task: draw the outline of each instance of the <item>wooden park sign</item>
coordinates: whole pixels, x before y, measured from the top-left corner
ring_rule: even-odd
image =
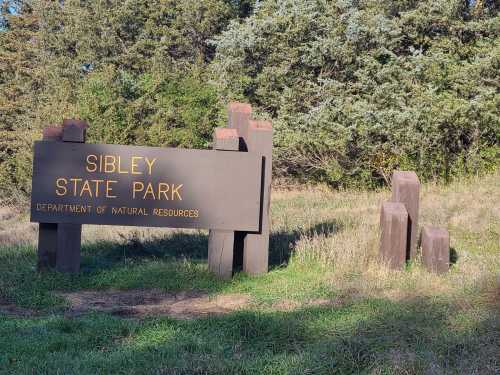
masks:
[[[80,263],[81,224],[148,226],[209,229],[209,269],[224,278],[231,277],[234,261],[239,259],[244,271],[255,274],[267,271],[269,235],[269,193],[271,178],[272,129],[269,123],[250,120],[251,106],[233,102],[229,107],[229,128],[217,128],[214,135],[214,150],[194,150],[97,144],[85,144],[86,123],[76,120],[65,120],[62,127],[47,127],[44,131],[44,140],[35,142],[34,153],[31,210],[31,221],[40,223],[39,242],[39,269],[54,267],[59,271],[78,272]],[[234,256],[235,250],[243,253]]]
[[[63,143],[55,147],[53,142],[41,141],[35,143],[31,220],[36,222],[147,226],[254,231],[259,230],[260,182],[262,164],[258,155],[247,153],[223,153],[211,151],[93,144]]]

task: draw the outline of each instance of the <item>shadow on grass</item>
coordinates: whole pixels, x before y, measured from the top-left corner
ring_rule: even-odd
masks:
[[[192,374],[249,374],[272,373],[349,374],[360,373],[409,374],[431,373],[440,374],[468,373],[494,374],[498,366],[496,354],[498,316],[491,311],[485,311],[479,316],[452,304],[425,298],[397,302],[386,299],[360,299],[339,307],[317,306],[282,312],[243,311],[223,316],[187,321],[174,320],[165,318],[140,321],[119,319],[105,314],[98,314],[70,320],[60,317],[3,325],[0,319],[0,348],[4,349],[5,369],[13,373],[30,373],[42,366],[47,372],[96,373],[126,372],[131,373]],[[451,318],[450,311],[460,315],[458,321]],[[11,357],[17,360],[7,362]]]
[[[77,274],[65,274],[54,272],[37,273],[36,268],[36,249],[31,246],[3,247],[0,252],[0,299],[24,308],[33,308],[39,310],[48,310],[61,308],[65,302],[62,298],[56,296],[53,291],[69,291],[85,289],[147,289],[158,288],[169,291],[192,290],[203,290],[213,294],[240,285],[252,285],[252,290],[264,283],[279,279],[300,279],[303,284],[310,275],[306,273],[281,275],[268,274],[261,282],[238,274],[232,281],[220,280],[208,272],[206,265],[208,238],[204,232],[168,232],[162,237],[141,239],[138,235],[133,235],[123,241],[98,241],[82,245],[82,259],[81,272]],[[334,222],[320,224],[306,230],[271,233],[270,242],[270,268],[283,267],[288,264],[290,255],[300,237],[321,234],[327,236],[336,234],[342,227]]]
[[[199,231],[194,232],[171,232],[162,237],[158,237],[150,239],[142,239],[136,234],[126,237],[123,242],[100,241],[82,246],[82,252],[85,257],[81,267],[83,272],[87,272],[112,267],[117,263],[130,259],[152,258],[159,259],[184,260],[195,262],[200,262],[207,259],[208,251],[208,235]],[[295,247],[301,237],[319,235],[329,236],[334,235],[343,229],[343,224],[333,220],[328,222],[320,223],[307,229],[274,232],[270,233],[269,252],[269,269],[286,266]]]
[[[450,247],[450,254],[449,259],[450,265],[453,265],[457,263],[458,259],[458,253],[454,247]]]

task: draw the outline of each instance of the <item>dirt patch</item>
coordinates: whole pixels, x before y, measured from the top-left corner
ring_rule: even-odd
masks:
[[[180,319],[191,319],[211,315],[218,315],[230,313],[248,305],[249,298],[245,295],[235,294],[211,297],[206,292],[195,291],[172,293],[166,293],[159,290],[130,290],[126,291],[114,290],[106,291],[83,291],[67,293],[58,293],[58,295],[68,300],[70,305],[67,315],[74,316],[93,311],[105,312],[120,316],[129,317],[168,316]]]
[[[19,307],[14,304],[10,303],[5,299],[0,296],[0,315],[4,315],[16,317],[29,317],[36,316],[37,312],[34,310],[26,308]]]
[[[286,299],[281,300],[275,303],[271,306],[273,310],[284,311],[292,311],[296,310],[300,308],[315,307],[328,307],[337,308],[344,307],[346,303],[345,298],[341,296],[331,299],[313,299],[308,301],[302,302]]]
[[[38,313],[34,310],[29,309],[16,306],[17,305],[9,304],[0,304],[0,315],[3,315],[17,317],[33,317],[38,315]]]

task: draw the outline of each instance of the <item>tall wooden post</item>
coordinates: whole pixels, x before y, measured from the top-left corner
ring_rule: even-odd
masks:
[[[249,274],[260,274],[268,272],[269,246],[270,224],[270,204],[272,169],[272,126],[270,122],[266,121],[256,121],[250,120],[248,128],[247,139],[247,147],[249,152],[256,153],[262,156],[262,174],[260,219],[260,230],[256,233],[247,233],[244,239],[243,262],[243,271]]]
[[[248,151],[247,146],[249,121],[250,121],[252,114],[252,108],[250,104],[235,102],[231,102],[228,106],[228,127],[237,130],[239,137],[239,151]],[[241,270],[243,267],[244,240],[246,236],[246,232],[236,231],[234,241],[234,253],[233,264],[234,268]]]
[[[55,267],[56,262],[57,240],[58,224],[54,223],[39,223],[38,250],[38,254],[37,269],[40,271],[49,269]],[[62,127],[55,125],[44,127],[43,132],[43,140],[57,142],[62,140]]]
[[[233,269],[234,244],[235,236],[235,232],[226,230],[209,230],[208,257],[208,261],[209,271],[214,273],[221,278],[226,279],[231,278]],[[220,128],[216,128],[214,134],[214,141],[213,148],[218,151],[222,152],[229,151],[239,151],[239,137],[236,129]]]
[[[394,171],[392,178],[392,196],[391,201],[403,203],[408,213],[407,244],[407,259],[415,259],[417,251],[419,207],[420,182],[415,172],[411,171]]]
[[[64,272],[78,272],[80,268],[81,228],[81,224],[70,224],[40,223],[39,228],[38,259],[38,269],[41,270],[55,267],[57,271]],[[85,143],[87,123],[81,120],[68,119],[63,121],[62,127],[56,126],[52,126],[46,127],[43,131],[43,140],[47,141]]]

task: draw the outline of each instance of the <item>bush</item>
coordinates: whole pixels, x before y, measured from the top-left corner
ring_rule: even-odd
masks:
[[[422,1],[390,1],[271,0],[259,3],[253,15],[243,22],[233,22],[214,42],[217,47],[213,68],[220,88],[226,98],[249,100],[275,122],[275,171],[282,176],[294,176],[304,180],[324,181],[336,186],[375,186],[388,181],[393,169],[414,169],[424,180],[439,177],[447,179],[452,175],[477,172],[484,167],[498,164],[499,124],[499,98],[497,89],[500,49],[500,19],[493,3],[483,4],[479,13],[466,8],[463,1],[436,0]],[[484,149],[492,150],[485,159]]]

